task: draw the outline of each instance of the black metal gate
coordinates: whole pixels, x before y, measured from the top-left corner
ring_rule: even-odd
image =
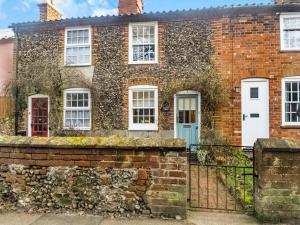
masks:
[[[225,145],[191,145],[188,153],[189,161],[189,207],[192,208],[221,210],[232,211],[254,211],[254,184],[255,180],[254,169],[254,152],[252,147]]]

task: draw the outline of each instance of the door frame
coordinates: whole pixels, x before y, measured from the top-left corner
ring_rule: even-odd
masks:
[[[267,116],[266,120],[268,124],[267,123],[268,129],[268,135],[270,138],[270,88],[269,79],[265,78],[246,78],[241,80],[241,116],[241,144],[244,145],[243,140],[243,104],[243,83],[252,82],[266,82],[267,84],[267,100],[268,106],[266,116],[267,114]]]
[[[186,90],[187,91],[183,91],[177,92],[174,96],[174,138],[177,138],[177,102],[178,96],[187,95],[197,95],[198,97],[198,113],[197,117],[198,121],[198,137],[200,141],[201,133],[201,93],[196,91]]]
[[[35,98],[47,98],[48,100],[48,130],[47,134],[48,132],[48,138],[50,134],[49,131],[50,131],[49,128],[49,121],[50,105],[50,97],[47,95],[40,94],[36,94],[36,95],[29,96],[28,99],[28,132],[27,136],[30,137],[32,137],[32,130],[31,126],[32,120],[32,99]]]

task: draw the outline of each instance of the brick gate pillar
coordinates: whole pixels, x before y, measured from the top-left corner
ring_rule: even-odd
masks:
[[[259,139],[255,145],[255,169],[258,176],[255,188],[255,207],[256,213],[259,219],[265,222],[269,221],[272,222],[282,222],[292,224],[300,224],[300,140],[292,139]]]

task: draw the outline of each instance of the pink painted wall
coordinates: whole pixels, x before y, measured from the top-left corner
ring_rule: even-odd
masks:
[[[4,87],[11,78],[12,80],[13,72],[13,52],[14,46],[13,39],[2,39],[4,40],[0,40],[0,96],[3,96],[4,94]]]

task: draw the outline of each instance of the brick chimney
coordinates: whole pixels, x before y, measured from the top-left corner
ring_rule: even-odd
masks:
[[[61,19],[62,14],[59,11],[55,6],[55,0],[38,0],[38,5],[40,12],[40,21],[42,22],[54,20],[58,20]]]
[[[274,0],[274,3],[277,4],[300,4],[300,0]]]
[[[119,0],[119,15],[130,14],[142,14],[144,9],[143,2],[143,0]]]

